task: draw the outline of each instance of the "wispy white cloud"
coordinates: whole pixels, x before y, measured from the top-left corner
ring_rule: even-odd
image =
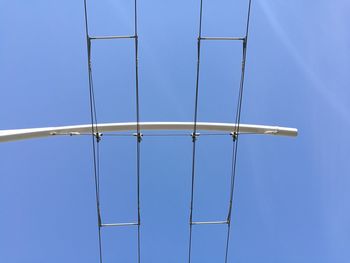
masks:
[[[276,14],[268,1],[258,1],[258,3],[266,17],[267,20],[272,28],[280,39],[281,42],[285,47],[294,59],[296,63],[311,83],[310,87],[314,88],[314,91],[318,93],[324,101],[328,103],[336,112],[340,116],[346,121],[348,121],[348,112],[350,111],[349,104],[345,102],[342,94],[338,94],[335,92],[335,88],[325,83],[332,83],[332,85],[337,85],[337,79],[331,79],[333,74],[323,75],[314,70],[313,66],[307,61],[300,50],[299,51],[292,39],[288,35],[283,25],[277,18]],[[327,24],[331,22],[336,24],[330,26],[336,30],[339,19],[336,20],[323,17],[324,24]],[[302,39],[306,42],[315,42],[315,39]],[[336,66],[336,58],[333,58],[329,63],[335,62],[334,66]],[[326,36],[319,36],[317,41],[322,41],[322,38]],[[314,51],[319,53],[319,50]],[[327,32],[331,34],[331,31]]]

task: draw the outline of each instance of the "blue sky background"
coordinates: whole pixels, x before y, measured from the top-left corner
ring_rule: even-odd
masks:
[[[249,135],[240,137],[229,262],[289,262],[346,263],[350,257],[350,192],[349,135],[350,63],[349,2],[340,0],[328,1],[270,1],[254,0],[252,8],[242,119],[243,123],[263,124],[296,127],[300,130],[298,138],[289,138]],[[94,194],[91,137],[57,137],[0,144],[0,262],[98,262],[97,222]],[[1,129],[53,126],[90,123],[83,7],[83,1],[0,0],[0,78],[1,84],[0,111]],[[141,121],[191,121],[193,117],[196,64],[196,40],[198,32],[199,1],[153,1],[139,1],[140,75]],[[151,138],[143,139],[141,162],[141,262],[186,262],[187,258],[192,143],[190,137],[172,138]],[[102,122],[135,121],[134,88],[134,57],[132,40],[97,42],[93,47],[93,62],[98,118]],[[199,121],[233,122],[239,79],[240,45],[229,42],[203,43],[200,86]],[[101,188],[102,216],[105,223],[136,221],[135,138],[105,138],[101,141]],[[197,175],[194,220],[223,220],[227,211],[231,140],[227,137],[201,137],[198,142]],[[125,0],[90,0],[89,5],[91,35],[117,35],[132,34],[132,2]],[[243,35],[247,1],[204,1],[203,36],[239,36]],[[199,226],[194,228],[193,262],[223,262],[226,226]],[[103,229],[103,239],[105,262],[136,262],[136,228]]]

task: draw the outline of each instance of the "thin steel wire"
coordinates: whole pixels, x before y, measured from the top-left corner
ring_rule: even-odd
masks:
[[[251,0],[249,0],[248,7],[246,27],[245,38],[243,41],[243,50],[241,72],[241,76],[239,92],[237,107],[236,114],[236,128],[233,135],[232,160],[231,170],[232,169],[231,173],[230,196],[228,213],[227,220],[228,224],[226,241],[225,258],[225,263],[227,263],[228,259],[229,242],[230,240],[231,225],[232,209],[235,181],[237,166],[237,161],[238,143],[241,114],[244,87],[245,71],[246,64],[247,46],[248,39],[249,33],[250,15],[251,11]]]
[[[127,134],[121,133],[123,134],[113,133],[109,134],[111,133],[103,133],[102,136],[105,137],[132,137],[135,135],[133,134]]]
[[[143,137],[186,137],[193,136],[192,134],[184,133],[175,133],[163,134],[159,133],[161,134],[143,134]],[[197,132],[197,137],[202,136],[231,136],[231,134],[229,133],[202,133],[198,134]]]
[[[138,257],[138,263],[142,262],[141,261],[141,252],[140,229],[141,222],[140,207],[140,159],[141,151],[140,146],[142,137],[140,129],[140,119],[139,96],[139,85],[138,62],[138,28],[137,5],[137,0],[134,0],[134,18],[135,52],[135,76],[136,98],[136,109],[137,129],[136,144],[137,144],[136,148],[137,152],[137,213],[138,217],[137,234],[137,242],[138,252],[137,259]]]
[[[200,61],[201,41],[202,27],[203,1],[201,0],[200,3],[199,25],[199,29],[197,43],[197,60],[196,81],[195,98],[194,119],[194,123],[192,137],[193,146],[192,149],[192,165],[191,188],[191,198],[190,205],[189,228],[189,237],[188,258],[188,262],[191,263],[192,243],[192,231],[193,223],[192,225],[193,217],[194,194],[195,176],[195,168],[196,152],[197,130],[198,108],[199,83],[200,69]]]
[[[142,137],[187,137],[192,136],[192,133],[154,133],[150,134],[144,133],[143,132]],[[100,137],[135,137],[135,133],[105,133],[101,134],[100,132]],[[91,133],[81,133],[70,132],[66,133],[56,133],[51,135],[54,136],[67,136],[71,137],[80,136],[91,136]],[[197,136],[205,137],[206,136],[228,136],[232,137],[232,133],[201,133]],[[239,134],[240,136],[245,135],[261,135],[260,133],[248,132],[240,132]]]
[[[96,204],[98,224],[98,232],[99,254],[99,259],[100,263],[103,263],[102,252],[101,226],[100,202],[99,195],[99,151],[98,140],[96,140],[95,135],[98,135],[97,118],[93,85],[92,71],[91,64],[91,42],[89,36],[88,20],[87,5],[87,0],[84,0],[84,8],[85,28],[87,48],[88,79],[89,85],[90,112],[91,122],[91,136],[92,140],[93,160],[94,172],[95,194]]]

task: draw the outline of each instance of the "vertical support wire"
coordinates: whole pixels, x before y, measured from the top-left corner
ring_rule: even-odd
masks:
[[[242,67],[241,65],[241,77],[240,84],[236,114],[235,120],[237,125],[233,134],[232,158],[231,174],[230,195],[229,206],[227,220],[228,223],[226,243],[225,258],[225,263],[227,263],[228,259],[228,255],[230,236],[231,225],[232,209],[235,180],[237,164],[238,141],[241,117],[241,112],[243,97],[244,84],[247,49],[247,44],[248,40],[250,19],[251,7],[251,0],[249,0],[247,16],[246,29],[245,36],[243,42]]]
[[[136,110],[137,132],[137,139],[136,143],[137,145],[137,172],[136,170],[137,176],[137,214],[138,218],[137,225],[137,251],[138,263],[140,263],[141,259],[140,228],[141,224],[140,205],[140,156],[141,148],[140,146],[142,137],[140,129],[140,123],[139,125],[140,120],[139,99],[139,85],[138,62],[138,31],[137,8],[137,0],[134,0],[134,17],[135,51],[135,70],[136,102]]]
[[[196,82],[195,99],[194,120],[194,124],[192,136],[192,141],[193,145],[192,150],[192,166],[191,189],[191,199],[190,203],[189,230],[189,239],[188,258],[188,262],[191,263],[192,242],[193,212],[194,196],[195,174],[196,147],[197,136],[197,130],[198,108],[198,100],[199,90],[200,68],[200,58],[201,44],[202,22],[202,14],[203,0],[200,0],[200,11],[199,26],[199,30],[197,42],[197,59]]]
[[[99,146],[100,136],[98,130],[97,121],[97,117],[94,92],[92,72],[91,57],[91,40],[89,36],[88,20],[87,5],[87,0],[84,0],[84,8],[85,28],[87,48],[88,79],[89,85],[90,112],[91,122],[92,147],[93,153],[94,178],[95,188],[95,194],[97,214],[98,224],[98,232],[99,254],[99,262],[101,263],[103,262],[102,257],[102,250],[101,227],[101,223],[102,225],[101,218],[100,208],[99,187]]]

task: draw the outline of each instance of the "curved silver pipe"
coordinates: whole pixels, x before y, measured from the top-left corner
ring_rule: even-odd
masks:
[[[91,124],[87,124],[83,125],[64,126],[54,127],[32,128],[25,129],[5,130],[0,130],[0,142],[6,142],[13,141],[36,138],[48,137],[61,134],[65,134],[76,135],[90,133],[91,135]],[[239,124],[239,132],[242,134],[246,133],[275,135],[288,136],[297,136],[298,131],[294,128],[281,127],[277,126],[256,125],[246,124]],[[140,130],[145,131],[165,131],[186,130],[190,131],[193,130],[194,122],[140,122]],[[136,131],[137,127],[137,122],[126,122],[124,123],[107,123],[97,124],[97,128],[99,132],[115,132]],[[236,127],[236,124],[232,123],[197,122],[197,131],[231,132],[235,131]]]

